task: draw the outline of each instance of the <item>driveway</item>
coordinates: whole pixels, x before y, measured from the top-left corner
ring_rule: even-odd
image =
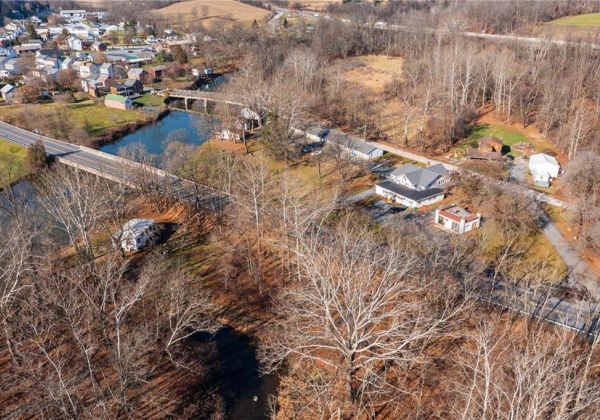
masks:
[[[515,183],[524,185],[526,182],[526,175],[528,168],[527,162],[522,156],[518,156],[509,166],[510,177],[510,181]]]
[[[592,300],[600,300],[600,286],[592,270],[579,254],[562,234],[554,223],[544,211],[539,218],[538,222],[544,234],[552,244],[568,268],[567,281],[568,286],[583,286],[590,294]]]

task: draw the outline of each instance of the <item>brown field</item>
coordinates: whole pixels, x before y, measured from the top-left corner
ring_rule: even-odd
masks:
[[[255,19],[259,21],[270,15],[269,11],[255,7],[232,0],[190,0],[171,5],[157,10],[155,12],[164,16],[176,17],[180,14],[185,14],[185,20],[188,21],[193,18],[191,13],[194,7],[197,11],[200,19],[202,15],[202,6],[208,6],[208,15],[207,19],[229,18],[233,20],[247,23],[251,23]]]
[[[403,59],[396,57],[389,57],[382,55],[369,55],[364,57],[353,59],[359,61],[359,66],[345,73],[344,78],[350,83],[355,83],[376,93],[382,92],[385,85],[392,77],[393,73],[402,74]]]

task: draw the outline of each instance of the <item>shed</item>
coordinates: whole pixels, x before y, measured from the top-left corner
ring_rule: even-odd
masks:
[[[133,105],[133,101],[129,98],[121,96],[122,95],[107,94],[105,98],[104,106],[124,110],[130,110]]]

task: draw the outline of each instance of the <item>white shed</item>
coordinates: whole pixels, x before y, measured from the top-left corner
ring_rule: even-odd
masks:
[[[553,179],[556,178],[561,171],[560,165],[554,157],[542,153],[530,156],[529,167],[531,173],[537,186],[549,187]]]
[[[155,239],[158,233],[157,227],[154,220],[148,219],[132,219],[122,226],[118,234],[114,238],[117,247],[119,243],[121,248],[126,251],[138,251],[149,242]]]

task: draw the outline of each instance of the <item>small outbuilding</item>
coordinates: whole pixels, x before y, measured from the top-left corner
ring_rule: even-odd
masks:
[[[0,93],[3,99],[8,103],[13,103],[15,99],[16,88],[14,86],[10,84],[6,84],[1,90],[0,88]]]
[[[132,219],[122,226],[117,235],[113,238],[116,248],[120,248],[126,251],[138,251],[146,245],[156,239],[159,233],[155,221],[150,219]]]
[[[560,165],[554,157],[543,153],[531,155],[529,161],[529,168],[534,180],[536,186],[549,187],[554,179],[561,173],[561,169]]]
[[[477,213],[472,213],[461,207],[452,206],[444,209],[436,209],[434,223],[446,230],[455,233],[462,234],[470,231],[479,228],[480,224],[481,215]]]
[[[133,102],[131,98],[126,97],[119,95],[111,94],[107,94],[105,98],[104,105],[107,107],[124,110],[128,110],[132,108]]]

